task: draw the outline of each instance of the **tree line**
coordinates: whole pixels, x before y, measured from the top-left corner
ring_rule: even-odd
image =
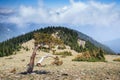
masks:
[[[17,37],[15,37],[13,38],[0,43],[0,57],[7,56],[14,54],[15,52],[20,50],[21,46],[21,44],[30,40],[34,38],[35,40],[36,38],[36,44],[38,40],[39,43],[41,39],[40,38],[44,36],[45,37],[49,37],[47,38],[46,38],[46,42],[50,43],[50,39],[49,39],[50,37],[52,41],[52,38],[53,40],[52,44],[54,41],[58,41],[53,38],[48,35],[51,35],[53,33],[59,32],[57,33],[59,34],[57,34],[60,38],[63,43],[70,46],[71,48],[72,49],[78,52],[82,52],[87,50],[98,49],[97,47],[92,44],[88,41],[87,41],[84,49],[83,47],[78,45],[77,41],[79,37],[78,36],[77,32],[71,29],[69,29],[65,27],[57,26],[59,27],[51,26],[47,26],[49,27],[39,29],[25,34],[21,35]],[[39,36],[39,33],[43,33],[42,36]],[[47,35],[45,35],[46,33]]]

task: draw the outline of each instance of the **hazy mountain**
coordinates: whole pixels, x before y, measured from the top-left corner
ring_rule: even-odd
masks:
[[[116,39],[114,40],[103,42],[103,43],[108,46],[114,51],[117,53],[120,53],[120,39]]]
[[[96,46],[101,48],[105,50],[110,53],[114,53],[114,51],[112,49],[105,45],[99,42],[88,36],[80,32],[76,31],[78,34],[80,39],[82,39],[86,41],[89,41]]]
[[[19,32],[17,30],[15,26],[16,25],[11,24],[7,24],[1,23],[0,26],[0,42],[8,39],[14,37],[12,36],[17,36]]]
[[[17,28],[15,24],[13,24],[1,23],[0,26],[0,42],[4,41],[13,37],[20,36],[18,35],[25,34],[26,33],[34,30],[38,28],[36,27],[32,27],[37,25],[31,24],[23,28],[18,27]]]
[[[0,42],[4,41],[10,38],[18,36],[32,31],[35,30],[40,29],[40,28],[48,26],[48,24],[39,24],[41,25],[37,24],[30,23],[26,25],[23,26],[25,27],[18,27],[17,25],[8,23],[0,23]]]

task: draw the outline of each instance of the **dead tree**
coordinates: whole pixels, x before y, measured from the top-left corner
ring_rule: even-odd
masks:
[[[41,45],[39,45],[35,46],[35,47],[32,54],[30,58],[30,61],[28,65],[27,72],[28,73],[32,73],[33,71],[35,58],[37,50],[40,46]]]

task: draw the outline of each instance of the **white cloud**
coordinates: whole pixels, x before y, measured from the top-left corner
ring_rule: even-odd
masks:
[[[120,27],[119,29],[120,21],[120,6],[116,5],[116,3],[103,3],[92,0],[90,0],[86,2],[75,2],[74,0],[70,0],[70,5],[63,6],[62,8],[54,9],[49,9],[45,7],[44,8],[43,1],[43,0],[42,1],[42,3],[39,3],[39,5],[36,9],[36,7],[28,6],[23,6],[22,4],[18,10],[18,14],[14,16],[9,17],[8,21],[12,23],[14,23],[18,25],[18,26],[22,26],[22,27],[26,25],[27,24],[31,23],[40,24],[47,24],[54,25],[56,24],[61,25],[65,24],[69,25],[84,26],[89,26],[94,27],[96,31],[94,32],[97,32],[93,34],[93,37],[96,37],[97,40],[100,40],[100,37],[102,42],[102,39],[101,34],[106,36],[104,36],[104,38],[106,37],[106,41],[108,36],[110,40],[111,38],[111,34],[114,38],[115,38],[119,37],[118,33],[120,33]],[[105,32],[102,32],[102,29],[104,29]],[[108,35],[109,33],[110,35]],[[108,30],[110,31],[107,31]]]
[[[60,14],[62,15],[62,19],[66,20],[64,21],[69,21],[66,23],[70,23],[78,25],[86,25],[101,26],[110,26],[113,22],[115,19],[117,23],[119,21],[115,18],[119,17],[119,11],[117,10],[115,10],[115,5],[113,4],[105,4],[93,2],[84,3],[82,2],[77,2],[79,3],[74,3],[69,10],[64,13]]]
[[[38,3],[39,7],[44,7],[44,0],[38,0]]]
[[[31,7],[20,6],[20,11],[19,9],[20,13],[20,16],[25,18],[26,17],[30,17],[35,14],[36,11],[34,11],[36,10]]]
[[[69,0],[71,4],[74,4],[74,0]]]
[[[14,13],[15,12],[11,9],[4,8],[0,8],[0,14],[7,15]]]
[[[14,29],[20,30],[19,33],[19,34],[23,34],[30,31],[41,27],[54,25],[57,26],[67,26],[70,28],[75,29],[88,35],[89,36],[93,37],[96,40],[102,42],[111,40],[115,39],[120,38],[120,7],[119,3],[102,3],[97,1],[99,0],[87,0],[83,2],[80,1],[82,0],[69,0],[71,4],[63,6],[64,7],[55,8],[52,7],[50,10],[49,5],[47,5],[45,7],[43,0],[39,0],[38,6],[28,6],[24,5],[18,6],[20,7],[16,9],[10,8],[0,8],[0,24],[8,22],[9,23],[13,23],[17,25],[18,27]],[[11,28],[12,26],[6,31],[11,32],[12,28]],[[5,24],[5,27],[8,27],[6,26],[10,24]],[[57,4],[53,5],[56,6],[57,6]],[[16,32],[15,34],[17,35]],[[48,6],[48,8],[46,7]],[[11,36],[10,34],[9,36]],[[76,1],[78,2],[75,2]],[[37,24],[39,25],[36,25]],[[13,26],[14,28],[14,25]]]
[[[116,24],[120,22],[120,14],[119,16],[120,11],[118,8],[117,10],[115,3],[110,4],[106,4],[98,2],[91,1],[85,2],[74,2],[74,0],[70,0],[70,1],[72,4],[68,6],[64,6],[63,8],[60,8],[56,10],[49,10],[46,8],[42,6],[43,7],[39,6],[40,7],[36,8],[29,6],[20,6],[19,11],[17,16],[13,16],[9,18],[10,22],[12,22],[18,24],[37,23],[40,24],[42,23],[49,24],[68,24],[85,25],[102,26],[110,26],[116,23]]]
[[[12,9],[4,8],[0,8],[0,23],[2,23],[6,22],[10,15],[14,14],[14,10]]]

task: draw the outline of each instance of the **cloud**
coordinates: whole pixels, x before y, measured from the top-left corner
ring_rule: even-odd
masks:
[[[105,3],[99,2],[96,0],[88,0],[85,2],[77,1],[77,2],[73,0],[69,0],[70,4],[56,9],[56,8],[49,9],[51,8],[44,6],[44,0],[38,0],[38,5],[37,7],[31,6],[22,5],[14,11],[15,10],[9,9],[0,9],[0,23],[4,22],[16,24],[19,27],[25,28],[27,26],[31,26],[28,24],[37,24],[40,26],[41,24],[56,25],[67,25],[71,28],[78,30],[90,36],[99,41],[104,41],[111,40],[116,38],[120,38],[119,33],[120,35],[120,27],[119,29],[120,21],[120,6],[116,3]],[[7,16],[5,15],[12,14],[14,15]],[[16,15],[15,13],[16,11]]]
[[[74,0],[69,0],[71,4],[74,4]]]
[[[65,21],[69,21],[66,23],[70,23],[78,25],[82,25],[82,26],[86,25],[101,26],[109,26],[113,24],[111,23],[115,24],[112,22],[116,22],[120,21],[120,20],[117,20],[117,19],[119,16],[119,12],[120,11],[116,10],[116,8],[115,4],[104,4],[96,2],[91,1],[91,2],[84,3],[82,2],[74,3],[69,10],[64,13],[61,14],[63,20],[64,19]]]
[[[33,23],[42,24],[40,23],[49,24],[68,24],[79,25],[86,26],[84,25],[101,26],[105,26],[103,27],[109,26],[120,23],[120,9],[118,8],[117,7],[115,3],[108,4],[92,1],[91,0],[86,2],[74,2],[74,0],[70,0],[71,5],[65,6],[62,8],[56,9],[49,9],[43,6],[43,3],[42,3],[38,5],[42,5],[42,6],[38,6],[37,8],[30,6],[20,6],[20,8],[18,10],[18,14],[14,16],[11,16],[8,20],[13,23],[20,25],[22,24]]]
[[[0,8],[0,23],[3,23],[7,21],[9,17],[10,16],[15,13],[14,12],[12,9],[2,8]]]
[[[115,3],[103,3],[92,0],[91,0],[84,2],[75,2],[74,0],[70,0],[70,5],[63,6],[62,8],[54,9],[50,9],[45,7],[42,0],[42,3],[39,2],[39,3],[38,7],[35,7],[22,5],[19,7],[18,12],[17,14],[9,17],[7,21],[7,22],[16,24],[19,27],[24,27],[32,23],[35,24],[39,24],[58,25],[70,25],[71,28],[75,29],[80,30],[84,33],[85,33],[90,36],[99,41],[105,41],[114,39],[119,37],[120,29],[119,27],[120,23],[120,6],[119,6]],[[86,27],[82,30],[80,29],[84,27]],[[86,30],[86,29],[90,29],[91,30]],[[76,27],[73,27],[74,26]],[[89,28],[90,27],[92,28]]]
[[[9,15],[14,13],[15,12],[11,9],[4,8],[0,8],[0,15]]]

